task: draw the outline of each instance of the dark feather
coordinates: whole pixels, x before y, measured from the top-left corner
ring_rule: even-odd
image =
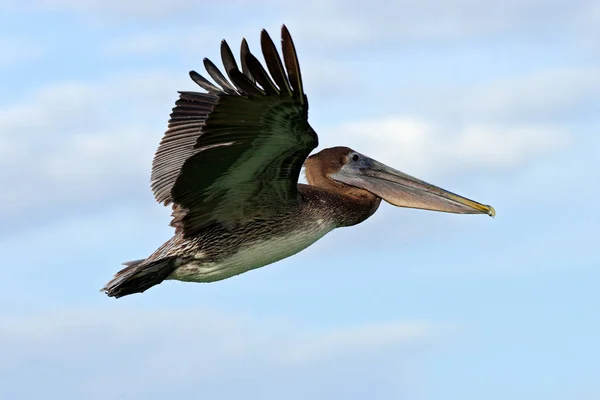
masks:
[[[299,98],[300,102],[304,102],[305,100],[299,64],[296,51],[290,34],[286,26],[282,25],[282,47],[284,60],[290,83],[293,89],[295,95]]]
[[[246,55],[250,53],[249,47],[247,42],[244,38],[241,43],[240,59],[241,61],[242,71],[245,76],[253,83],[255,83],[255,79],[250,72],[246,63]]]
[[[197,84],[210,93],[217,94],[222,92],[222,90],[203,77],[195,71],[191,70],[189,74],[192,80]]]
[[[123,270],[119,271],[111,281],[107,283],[101,291],[104,291],[108,296],[117,298],[136,293],[141,293],[153,286],[159,284],[163,281],[172,273],[175,268],[174,260],[170,258],[166,258],[151,262],[147,260],[140,260],[123,263],[127,266]]]
[[[225,71],[231,80],[233,81],[230,74],[230,70],[235,70],[239,71],[239,69],[235,59],[231,50],[229,46],[225,40],[222,40],[221,45],[221,56]]]
[[[221,86],[223,90],[227,93],[235,93],[236,91],[234,87],[230,84],[217,67],[208,58],[204,58],[203,62],[206,70],[215,82]]]
[[[154,157],[151,178],[151,186],[157,201],[166,205],[172,202],[171,190],[185,160],[195,153],[194,145],[201,134],[206,120],[216,103],[218,99],[215,95],[190,92],[180,92],[180,97],[172,111],[168,129],[162,139]]]
[[[258,96],[264,96],[265,92],[261,89],[252,81],[244,74],[237,70],[230,70],[229,73],[231,78],[237,89],[249,95]]]
[[[292,92],[286,75],[284,71],[283,65],[280,57],[272,40],[267,31],[263,29],[261,33],[261,45],[266,65],[271,75],[281,91],[284,95],[291,96]]]
[[[181,92],[169,122],[169,127],[159,146],[153,163],[152,186],[156,199],[166,204],[173,203],[173,226],[186,237],[193,236],[209,225],[230,226],[267,217],[277,210],[296,205],[298,200],[297,182],[301,168],[307,156],[318,144],[317,136],[307,121],[308,106],[303,92],[298,62],[291,38],[284,27],[282,37],[285,68],[270,37],[264,31],[261,37],[261,45],[269,73],[251,52],[243,39],[241,50],[241,72],[226,41],[221,42],[221,57],[229,82],[213,63],[205,58],[204,63],[209,74],[221,89],[194,71],[190,73],[191,79],[210,93]]]
[[[262,87],[265,92],[267,96],[275,95],[279,95],[279,90],[272,81],[263,67],[255,56],[250,53],[246,55],[246,62],[248,67],[258,83]]]

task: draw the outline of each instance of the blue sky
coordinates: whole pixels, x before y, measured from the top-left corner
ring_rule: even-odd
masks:
[[[2,255],[0,289],[0,398],[94,399],[99,398],[158,399],[174,396],[188,398],[345,399],[600,399],[599,236],[600,156],[600,5],[593,1],[440,0],[372,1],[309,0],[304,2],[153,0],[34,0],[26,7],[14,0],[0,4],[0,183],[0,251]],[[262,27],[276,37],[283,22],[290,28],[297,47],[310,104],[310,122],[320,135],[321,146],[347,145],[403,171],[497,208],[497,217],[449,215],[383,206],[372,218],[359,226],[336,230],[304,252],[273,265],[212,285],[167,282],[143,294],[114,301],[97,291],[125,261],[145,257],[170,237],[169,210],[154,203],[148,184],[150,163],[178,90],[198,90],[186,75],[190,69],[201,70],[203,56],[218,61],[219,41],[225,37],[234,48],[244,36],[255,50]]]

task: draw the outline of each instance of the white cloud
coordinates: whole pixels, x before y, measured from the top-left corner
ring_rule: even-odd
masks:
[[[351,330],[330,332],[325,334],[313,335],[292,348],[285,354],[285,358],[291,361],[299,363],[312,362],[318,362],[326,358],[332,359],[344,354],[349,348],[358,353],[371,352],[384,350],[389,347],[393,347],[403,342],[411,344],[430,337],[432,333],[432,327],[426,324],[418,323],[393,323],[385,325],[365,327]]]
[[[218,35],[215,31],[204,27],[193,27],[186,29],[167,29],[158,31],[154,29],[150,31],[140,32],[127,36],[121,37],[106,44],[105,52],[110,55],[122,55],[135,56],[152,55],[165,53],[192,54],[198,60],[199,49],[211,49],[216,52],[223,34],[231,34],[231,32],[222,32],[222,35]]]
[[[417,40],[443,40],[501,34],[519,34],[534,35],[539,32],[574,31],[583,23],[590,27],[594,27],[594,18],[589,16],[598,14],[594,1],[586,0],[571,1],[555,0],[543,2],[532,0],[488,1],[484,3],[473,0],[459,0],[449,1],[429,0],[425,1],[407,0],[392,2],[374,1],[367,8],[362,1],[318,0],[281,2],[239,0],[228,4],[229,17],[234,18],[251,12],[268,16],[268,22],[264,17],[262,23],[288,23],[297,34],[324,45],[336,43],[342,46],[372,43],[376,41]],[[194,2],[189,0],[112,1],[88,0],[83,1],[67,0],[37,0],[37,5],[48,8],[81,13],[91,18],[108,18],[112,20],[145,19],[157,21],[166,18],[186,17],[195,12],[206,19],[225,11],[209,1]]]
[[[0,159],[0,179],[11,188],[0,199],[0,215],[8,225],[15,223],[26,214],[35,217],[54,215],[49,211],[62,207],[65,212],[72,212],[79,206],[92,207],[109,201],[117,203],[124,201],[148,188],[150,165],[153,153],[165,128],[169,110],[177,96],[174,88],[181,84],[169,75],[141,74],[137,76],[126,76],[104,82],[55,84],[42,88],[22,102],[0,110],[1,142],[0,153],[8,155]]]
[[[529,120],[545,120],[563,117],[569,115],[588,104],[600,102],[600,68],[596,67],[568,68],[543,70],[523,76],[496,81],[481,87],[473,93],[461,97],[465,99],[462,105],[464,111],[474,118],[478,119]]]
[[[57,9],[87,13],[91,15],[100,15],[109,16],[115,18],[127,17],[156,19],[164,17],[166,15],[175,15],[179,13],[183,13],[198,6],[198,2],[191,0],[176,0],[172,1],[158,0],[136,1],[123,1],[111,0],[107,1],[95,0],[37,0],[38,5],[50,9]]]
[[[6,190],[0,200],[0,219],[4,219],[4,226],[19,223],[25,215],[35,219],[60,218],[65,213],[77,212],[82,208],[92,209],[109,201],[114,204],[129,201],[144,188],[148,186],[148,173],[153,147],[149,142],[146,132],[122,130],[104,133],[84,133],[56,144],[47,153],[20,149],[23,157],[8,157],[3,160],[2,180],[11,190]]]
[[[562,149],[569,143],[566,133],[560,127],[528,125],[522,126],[482,125],[467,125],[454,132],[423,119],[398,116],[390,116],[385,118],[368,121],[361,120],[347,123],[339,127],[327,130],[327,136],[323,135],[322,144],[325,147],[337,145],[347,145],[358,151],[410,173],[424,173],[430,175],[451,175],[479,169],[510,169],[530,162],[540,155]]]
[[[364,392],[374,380],[385,385],[382,392],[392,393],[400,389],[407,395],[411,375],[415,374],[415,363],[424,346],[435,342],[434,326],[417,322],[381,324],[341,329],[312,329],[281,321],[250,321],[242,317],[226,316],[205,310],[186,310],[122,311],[111,306],[111,310],[74,310],[16,317],[4,316],[0,331],[0,343],[12,343],[3,352],[0,367],[2,375],[9,378],[0,390],[1,395],[17,393],[22,397],[37,397],[50,394],[64,398],[104,398],[120,394],[128,398],[162,398],[166,391],[182,397],[194,397],[200,387],[204,397],[234,398],[251,393],[263,393],[262,398],[279,398],[287,392],[286,398],[300,398],[323,391],[322,396],[344,393],[348,390]],[[347,373],[360,372],[365,379],[347,380]],[[23,385],[34,376],[41,385]]]

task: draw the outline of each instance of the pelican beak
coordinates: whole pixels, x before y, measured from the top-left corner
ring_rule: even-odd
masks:
[[[394,206],[462,214],[486,214],[494,218],[496,212],[492,206],[482,204],[450,192],[394,169],[359,153],[353,152],[348,157],[348,162],[335,173],[328,175],[334,180],[369,191]]]

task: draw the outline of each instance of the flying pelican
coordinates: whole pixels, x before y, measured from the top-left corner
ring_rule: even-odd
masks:
[[[328,148],[308,157],[318,144],[318,137],[308,122],[308,102],[304,91],[297,54],[289,31],[282,26],[282,61],[272,40],[264,29],[261,34],[261,47],[267,71],[250,51],[245,38],[241,44],[241,72],[227,42],[221,41],[221,58],[228,80],[210,60],[204,58],[204,66],[216,85],[194,71],[189,72],[191,79],[208,93],[181,92],[153,161],[151,177],[151,186],[156,200],[165,205],[172,204],[175,235],[146,259],[129,262],[102,290],[109,296],[119,297],[142,292],[166,279],[190,282],[211,282],[225,279],[272,263],[295,254],[309,246],[335,228],[353,226],[369,218],[377,209],[382,199],[396,206],[454,213],[496,215],[493,208],[452,193],[396,170],[347,147]],[[297,183],[303,164],[308,185]]]

